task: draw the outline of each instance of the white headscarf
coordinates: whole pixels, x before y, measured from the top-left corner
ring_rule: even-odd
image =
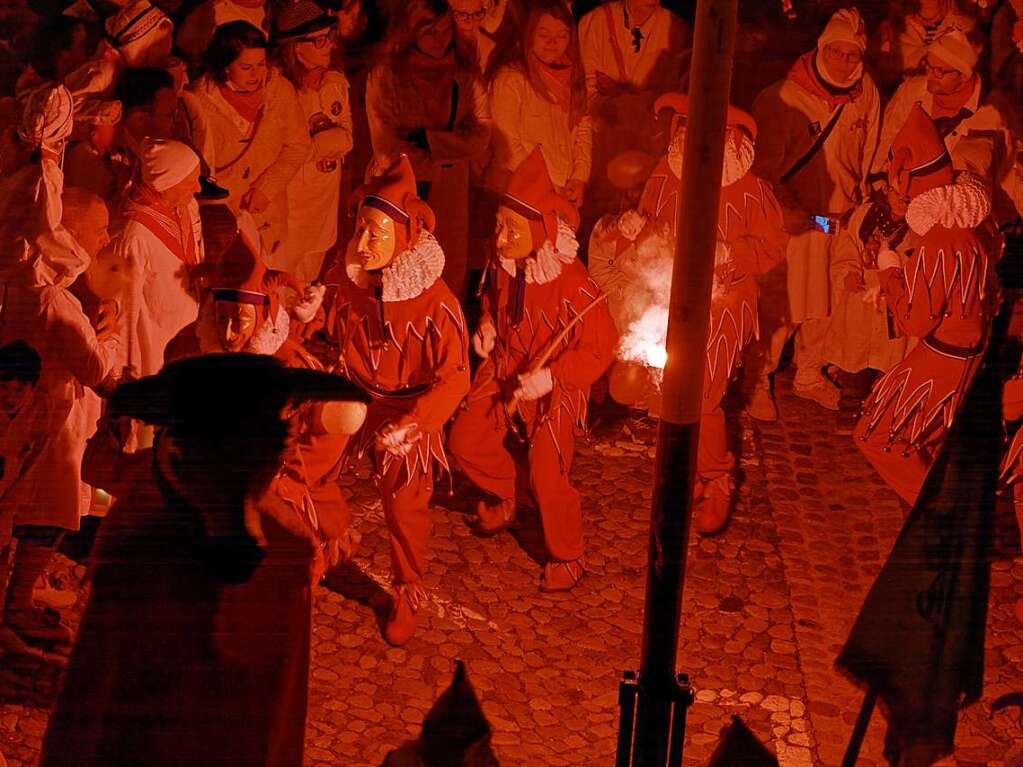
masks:
[[[74,109],[71,95],[64,85],[45,85],[30,93],[26,100],[21,125],[18,131],[19,136],[23,142],[36,149],[43,148],[59,153],[72,130]]]

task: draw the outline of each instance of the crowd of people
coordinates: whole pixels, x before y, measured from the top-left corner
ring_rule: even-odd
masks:
[[[58,542],[114,488],[86,484],[98,477],[130,493],[107,469],[117,455],[171,450],[161,417],[136,418],[128,429],[108,411],[116,387],[213,353],[271,355],[289,369],[337,372],[371,397],[363,411],[322,402],[289,410],[295,438],[263,496],[285,503],[313,544],[312,576],[353,557],[359,541],[337,481],[353,460],[368,456],[375,468],[391,545],[395,592],[383,636],[397,646],[413,637],[427,570],[431,496],[436,476],[460,470],[482,494],[472,526],[479,535],[496,535],[513,523],[524,484],[540,511],[548,557],[538,580],[541,590],[570,591],[585,573],[583,509],[569,472],[596,382],[626,405],[656,407],[688,111],[689,23],[654,0],[611,0],[583,13],[565,0],[205,0],[193,2],[77,0],[67,8],[3,7],[10,36],[0,51],[11,71],[0,106],[0,391],[6,415],[0,441],[0,548],[4,552],[2,640],[6,648],[71,643],[45,576]],[[735,493],[736,458],[729,446],[726,416],[737,406],[761,421],[777,419],[774,375],[791,347],[795,394],[836,413],[836,430],[849,435],[896,493],[912,505],[969,385],[1004,297],[996,271],[1018,243],[1023,197],[1023,1],[919,0],[877,8],[832,7],[814,45],[750,101],[729,108],[697,469],[694,527],[707,536],[726,529]],[[1007,452],[1006,483],[1021,477],[1023,442]],[[742,406],[725,396],[741,377]],[[1007,385],[1007,418],[1020,415]]]

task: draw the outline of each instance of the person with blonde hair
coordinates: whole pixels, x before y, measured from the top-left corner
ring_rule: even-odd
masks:
[[[367,175],[375,176],[394,163],[403,154],[408,156],[418,181],[420,195],[432,208],[445,211],[435,233],[446,254],[444,280],[458,297],[464,295],[468,254],[469,186],[473,164],[485,153],[490,138],[491,124],[486,94],[475,66],[461,58],[454,44],[453,18],[447,0],[411,0],[400,15],[394,16],[388,38],[388,54],[371,72],[367,81],[366,104],[374,155]]]
[[[516,168],[539,146],[556,190],[577,208],[581,207],[591,174],[592,122],[587,110],[585,79],[576,30],[570,10],[562,0],[539,0],[531,5],[519,38],[513,45],[495,54],[491,64],[490,98],[493,121],[493,156],[488,175],[489,185],[500,193]]]

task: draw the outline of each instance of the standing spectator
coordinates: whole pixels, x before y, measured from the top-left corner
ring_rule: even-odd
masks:
[[[968,33],[974,28],[975,22],[970,16],[961,12],[956,6],[955,0],[916,0],[912,4],[916,8],[904,18],[904,28],[899,31],[896,42],[899,61],[903,72],[912,75],[924,73],[923,62],[929,47],[938,37],[952,30]]]
[[[485,69],[486,64],[482,59],[480,47],[482,26],[488,15],[491,4],[490,0],[449,0],[454,24],[454,41],[460,57],[464,60],[475,64],[478,72],[482,73]]]
[[[172,135],[177,105],[173,77],[164,69],[153,67],[140,68],[129,68],[123,71],[116,93],[123,107],[120,136],[121,142],[137,161],[141,145],[146,138],[170,139]]]
[[[989,216],[990,204],[984,185],[966,172],[955,176],[947,149],[930,117],[916,105],[892,143],[892,160],[889,171],[890,186],[908,202],[906,218],[917,243],[906,263],[888,249],[878,254],[879,282],[894,321],[906,335],[919,340],[907,357],[878,380],[868,398],[854,433],[855,442],[893,490],[912,506],[958,412],[960,400],[969,386],[983,355],[994,309],[992,299],[999,291],[995,269],[1000,253],[987,250],[976,229]]]
[[[787,306],[763,306],[761,336],[746,372],[754,388],[749,414],[767,421],[778,417],[768,378],[776,370],[785,342],[795,333],[795,394],[837,411],[840,391],[823,374],[822,346],[830,312],[830,256],[838,222],[862,200],[879,129],[880,102],[877,89],[863,69],[862,58],[866,43],[865,28],[856,9],[836,11],[819,37],[817,47],[797,60],[786,78],[764,89],[754,102],[753,113],[760,130],[753,172],[771,183],[785,213],[786,228],[792,236],[787,249]]]
[[[343,0],[336,11],[339,39],[334,55],[334,68],[342,72],[349,83],[349,99],[353,136],[353,147],[345,160],[345,171],[342,175],[341,208],[339,212],[339,243],[347,243],[354,231],[355,190],[362,185],[373,154],[366,104],[366,89],[369,72],[379,58],[386,27],[386,21],[375,0]]]
[[[454,47],[452,14],[446,0],[412,0],[395,20],[389,35],[387,57],[372,70],[367,83],[366,104],[374,155],[369,174],[374,176],[390,166],[403,153],[410,158],[422,198],[435,209],[445,211],[435,234],[445,253],[445,281],[457,296],[464,296],[468,248],[470,167],[486,150],[490,135],[490,119],[485,90],[472,63],[461,60]]]
[[[175,37],[175,45],[191,66],[196,67],[201,64],[217,28],[222,25],[241,20],[266,33],[270,31],[270,27],[265,0],[201,0],[183,19]]]
[[[219,184],[231,192],[225,203],[237,215],[245,211],[254,219],[266,255],[274,258],[288,236],[286,188],[310,153],[310,141],[301,106],[291,83],[275,69],[269,69],[266,62],[267,39],[261,31],[245,21],[236,21],[218,27],[207,52],[208,72],[196,82],[194,91],[206,120],[207,135],[194,135],[194,144],[210,154],[205,157]]]
[[[202,252],[192,223],[199,218],[194,195],[199,189],[199,159],[192,150],[179,142],[149,139],[142,144],[140,179],[124,207],[120,227],[111,244],[129,265],[133,274],[133,283],[126,307],[128,362],[142,375],[154,375],[163,365],[165,348],[169,340],[186,325],[196,319],[198,311],[197,299],[189,292],[190,272],[202,259]]]
[[[17,542],[2,622],[28,644],[67,644],[72,635],[56,614],[36,608],[32,595],[34,586],[47,567],[65,530],[78,530],[80,516],[87,512],[91,491],[82,483],[80,469],[85,444],[94,426],[95,411],[87,405],[85,388],[104,385],[115,370],[116,334],[100,342],[78,302],[68,289],[107,242],[107,211],[102,199],[87,191],[67,189],[58,203],[64,231],[38,240],[26,259],[15,267],[5,285],[4,319],[0,327],[0,345],[22,340],[38,352],[41,362],[39,384],[30,404],[34,422],[44,424],[45,432],[32,463],[2,500],[15,508],[15,535]]]
[[[277,39],[281,46],[279,53],[282,71],[295,87],[312,142],[310,155],[291,181],[287,190],[289,236],[284,246],[271,261],[271,265],[289,273],[302,284],[307,284],[319,277],[326,252],[333,247],[337,239],[341,176],[345,157],[352,148],[352,127],[347,80],[343,74],[329,67],[335,39],[335,20],[311,0],[302,0],[284,9],[279,19]]]
[[[70,186],[88,190],[98,195],[109,205],[125,189],[130,178],[131,164],[121,160],[122,155],[114,153],[123,111],[121,102],[96,99],[89,99],[77,107],[75,115],[75,132],[79,140],[68,150],[64,167],[66,183]]]
[[[29,53],[28,64],[18,78],[14,91],[19,98],[45,83],[62,83],[74,72],[84,65],[89,58],[88,35],[85,25],[81,20],[61,15],[44,21],[37,26],[33,35]]]
[[[518,41],[503,52],[496,53],[490,67],[494,72],[490,88],[491,105],[494,124],[493,139],[494,155],[488,176],[491,187],[502,193],[512,173],[539,145],[556,191],[578,208],[582,203],[591,172],[592,122],[587,112],[584,74],[573,18],[563,0],[539,0],[531,5]]]
[[[996,221],[1001,224],[1023,212],[1023,193],[1015,183],[1013,141],[1005,129],[999,111],[988,101],[980,73],[976,71],[979,50],[961,31],[953,30],[935,39],[930,45],[923,60],[926,74],[908,78],[899,88],[886,108],[874,169],[876,176],[884,176],[889,166],[891,144],[917,103],[932,119],[950,154],[955,169],[969,171],[982,179],[987,186]]]
[[[640,150],[656,159],[667,149],[667,133],[656,121],[651,105],[660,94],[684,89],[691,46],[691,31],[686,22],[659,4],[657,0],[612,0],[589,12],[579,21],[579,43],[585,71],[590,113],[594,121],[594,139],[593,162],[596,169],[587,220],[593,220],[617,207],[621,193],[603,181],[608,162],[626,150]]]

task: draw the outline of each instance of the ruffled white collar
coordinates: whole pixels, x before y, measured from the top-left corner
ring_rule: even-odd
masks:
[[[753,142],[744,134],[738,147],[730,140],[725,141],[721,186],[726,187],[737,182],[747,174],[752,167],[755,157],[755,148]],[[678,131],[668,147],[667,158],[669,167],[676,178],[681,178],[685,140],[685,131]]]
[[[396,255],[387,267],[381,270],[383,287],[382,298],[383,302],[394,302],[414,299],[433,285],[443,272],[445,261],[445,256],[438,242],[431,233],[423,229],[412,247]],[[357,261],[348,257],[345,265],[346,273],[355,285],[363,289],[368,289],[371,284],[371,274]]]
[[[917,235],[923,236],[937,224],[950,228],[956,227],[968,229],[972,229],[984,221],[990,213],[990,199],[983,181],[975,175],[967,172],[960,172],[952,184],[937,187],[917,196],[910,201],[905,218],[908,225]]]
[[[280,305],[275,318],[267,317],[254,334],[244,351],[251,354],[273,355],[282,347],[289,334],[290,319],[286,310]],[[205,301],[197,321],[196,330],[200,350],[203,354],[222,353],[223,349],[217,337],[213,301]]]
[[[579,247],[573,231],[565,222],[559,220],[556,248],[548,239],[538,251],[524,259],[526,283],[546,284],[560,276],[563,265],[576,259]],[[509,275],[516,276],[516,260],[500,258],[500,265]]]

